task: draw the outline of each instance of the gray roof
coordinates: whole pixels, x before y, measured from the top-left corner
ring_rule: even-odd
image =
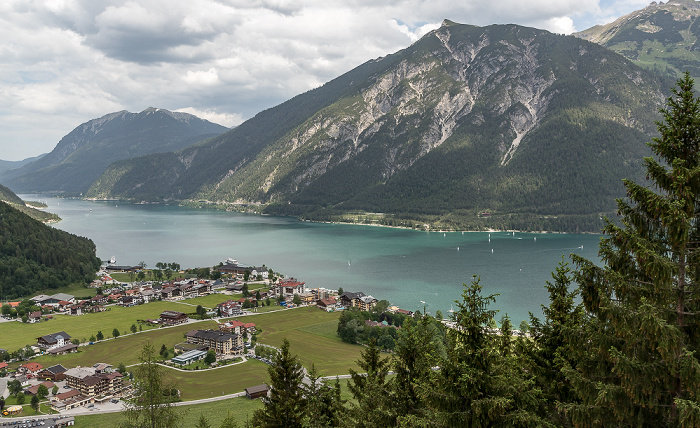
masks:
[[[75,296],[64,293],[57,293],[53,295],[50,297],[57,300],[71,301],[70,300],[75,298]]]
[[[57,343],[59,338],[63,338],[64,341],[68,340],[72,337],[63,331],[60,332],[54,333],[43,336],[41,338],[48,343]]]

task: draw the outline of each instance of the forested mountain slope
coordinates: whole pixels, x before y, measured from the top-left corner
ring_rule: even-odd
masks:
[[[670,83],[634,65],[620,55],[587,41],[515,25],[471,26],[448,22],[403,51],[364,64],[324,85],[257,115],[237,128],[207,142],[178,152],[114,163],[91,189],[87,196],[159,200],[164,199],[206,201],[211,203],[264,205],[265,212],[294,215],[317,220],[343,220],[353,211],[380,213],[377,222],[414,226],[428,222],[434,227],[483,227],[564,230],[600,230],[599,214],[614,211],[614,198],[624,196],[621,178],[640,179],[641,158],[649,152],[644,143],[649,140]]]
[[[0,175],[0,180],[16,192],[62,192],[75,194],[85,192],[94,180],[114,161],[154,153],[175,151],[227,131],[225,127],[200,119],[193,115],[154,108],[149,108],[139,113],[123,111],[109,114],[80,125],[62,139],[53,151],[39,159],[20,168],[8,171]]]
[[[700,78],[700,3],[694,0],[675,0],[665,2],[651,2],[647,7],[624,16],[609,24],[596,26],[573,35],[597,43],[623,55],[637,64],[663,74],[676,77],[687,71],[696,79]]]
[[[96,256],[95,244],[89,239],[80,237],[52,228],[32,219],[4,202],[0,202],[0,299],[11,299],[30,295],[38,290],[56,288],[78,282],[88,282],[94,279],[94,275],[100,266],[100,261]]]

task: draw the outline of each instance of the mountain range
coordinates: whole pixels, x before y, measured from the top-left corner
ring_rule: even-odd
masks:
[[[84,193],[89,187],[105,170],[114,161],[160,152],[170,152],[190,146],[197,142],[221,134],[229,129],[187,113],[173,112],[163,109],[149,108],[139,113],[132,113],[125,111],[115,112],[87,122],[77,127],[63,138],[51,152],[18,168],[4,171],[0,175],[0,182],[17,192],[25,193],[36,192],[58,192],[70,194]]]
[[[654,1],[644,8],[621,17],[609,24],[595,26],[573,35],[599,44],[623,55],[638,65],[672,77],[678,77],[687,70],[696,81],[700,76],[700,3],[694,0],[671,0],[664,3]]]
[[[637,66],[609,49],[582,39],[515,25],[470,26],[448,21],[404,50],[366,63],[319,87],[263,112],[226,133],[176,152],[156,154],[114,163],[88,190],[86,197],[158,201],[171,200],[288,215],[316,220],[347,221],[362,218],[385,224],[422,227],[575,230],[599,231],[601,214],[613,213],[616,198],[624,195],[621,178],[643,179],[641,161],[649,152],[645,144],[655,132],[655,121],[672,81]]]

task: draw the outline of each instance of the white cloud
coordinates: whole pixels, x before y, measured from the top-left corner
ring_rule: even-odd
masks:
[[[467,24],[517,23],[567,34],[589,22],[638,9],[638,0],[529,0],[471,0],[456,2],[449,0],[350,0],[338,3],[325,0],[190,0],[182,3],[169,0],[3,0],[0,9],[0,159],[15,160],[52,150],[60,138],[85,121],[119,110],[140,111],[149,106],[187,111],[231,127],[262,110],[320,85],[369,60],[395,52],[410,45],[446,19]]]
[[[219,113],[212,110],[203,110],[190,107],[178,109],[176,111],[192,114],[200,118],[228,127],[233,127],[241,124],[245,119],[239,114]]]

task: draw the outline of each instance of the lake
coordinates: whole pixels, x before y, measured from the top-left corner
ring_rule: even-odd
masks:
[[[540,304],[548,304],[548,296],[544,286],[559,262],[573,253],[596,260],[600,235],[572,234],[534,234],[514,232],[429,232],[369,226],[302,222],[291,218],[264,216],[162,205],[143,205],[114,202],[46,198],[38,195],[20,195],[24,200],[41,200],[48,204],[48,211],[57,213],[63,220],[52,226],[65,231],[92,239],[97,247],[97,254],[103,261],[115,256],[119,265],[135,265],[142,261],[152,268],[158,262],[177,262],[184,268],[212,266],[231,257],[246,265],[265,266],[305,282],[308,287],[342,288],[346,291],[361,291],[409,310],[424,309],[433,314],[440,309],[446,317],[455,300],[461,299],[462,283],[470,283],[473,275],[480,275],[485,294],[501,293],[492,307],[500,311],[496,318],[508,313],[515,326],[529,318],[528,311],[541,316]]]

